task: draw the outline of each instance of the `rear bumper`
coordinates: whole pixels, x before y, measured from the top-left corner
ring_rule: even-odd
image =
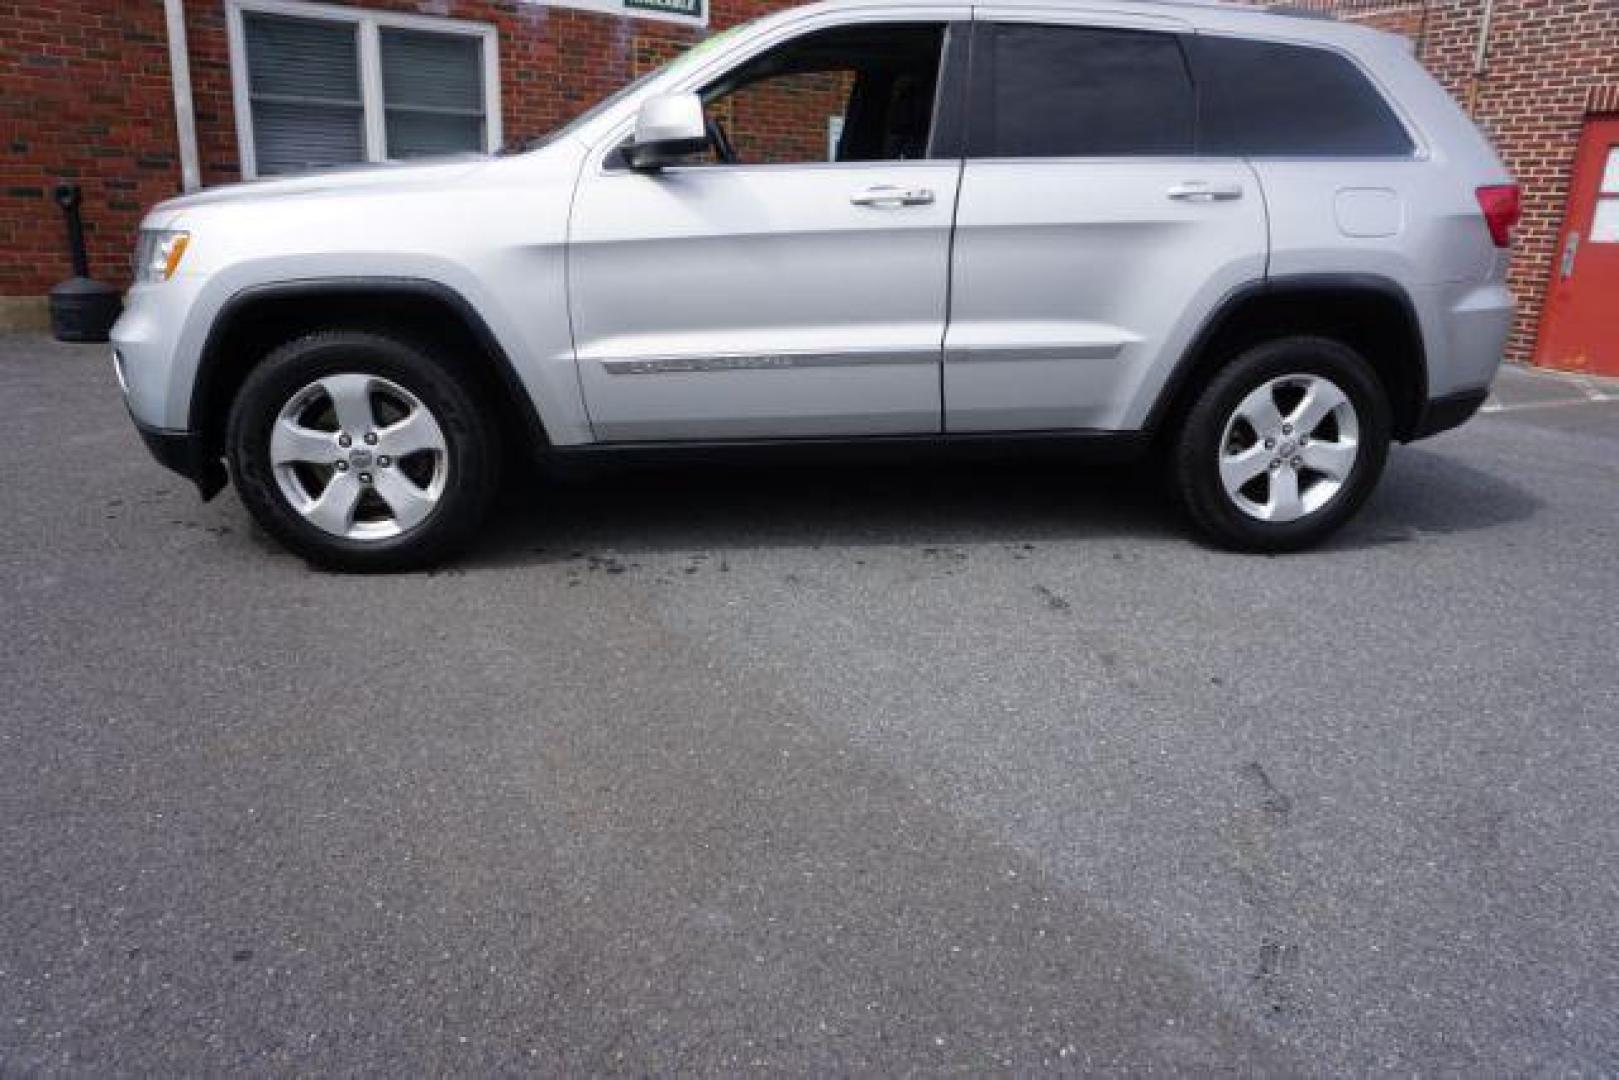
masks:
[[[1472,417],[1484,403],[1490,390],[1486,387],[1478,389],[1449,394],[1431,399],[1427,402],[1407,441],[1422,439],[1460,426]]]
[[[219,457],[209,453],[202,438],[198,433],[165,429],[148,426],[136,420],[135,425],[152,456],[162,465],[193,482],[203,500],[209,500],[226,485],[227,473]]]

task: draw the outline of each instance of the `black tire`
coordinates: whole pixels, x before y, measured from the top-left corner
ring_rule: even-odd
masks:
[[[296,554],[321,567],[354,572],[407,570],[436,564],[466,546],[486,516],[498,491],[501,456],[492,412],[483,408],[473,384],[420,345],[365,330],[329,330],[310,334],[276,348],[249,375],[232,404],[225,436],[231,473],[245,505],[264,530]],[[347,373],[370,375],[389,380],[416,397],[437,422],[445,443],[443,487],[427,516],[403,532],[384,538],[355,539],[322,530],[298,512],[281,489],[270,455],[270,431],[284,406],[317,379]]]
[[[1386,459],[1390,435],[1390,409],[1386,392],[1373,369],[1358,353],[1337,341],[1311,337],[1289,337],[1268,342],[1243,352],[1218,370],[1193,402],[1175,438],[1169,461],[1171,484],[1196,529],[1215,545],[1232,550],[1271,553],[1301,550],[1324,540],[1352,517],[1375,487]],[[1226,490],[1220,474],[1220,460],[1228,422],[1244,399],[1269,381],[1291,375],[1316,376],[1329,380],[1349,398],[1359,424],[1358,452],[1340,488],[1319,507],[1292,521],[1266,521],[1246,513]],[[1300,480],[1301,488],[1316,476],[1306,469]]]

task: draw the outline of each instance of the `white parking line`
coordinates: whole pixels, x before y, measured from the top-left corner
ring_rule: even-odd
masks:
[[[1542,369],[1520,369],[1497,382],[1480,409],[1481,413],[1500,413],[1598,403],[1619,402],[1619,381],[1598,378],[1574,372],[1560,372]],[[1546,400],[1513,401],[1518,387],[1563,388],[1569,396]]]
[[[1588,379],[1583,377],[1571,377],[1567,380],[1579,388],[1591,401],[1603,401],[1612,400],[1613,396],[1601,390]]]
[[[1603,395],[1599,397],[1518,403],[1507,405],[1497,403],[1492,406],[1488,403],[1480,408],[1480,413],[1508,413],[1535,410],[1560,408],[1619,402],[1619,397]]]

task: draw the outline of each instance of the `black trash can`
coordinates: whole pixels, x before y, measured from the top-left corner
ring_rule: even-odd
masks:
[[[78,185],[62,184],[55,189],[54,196],[65,217],[70,256],[75,276],[53,287],[49,294],[49,309],[53,336],[59,341],[78,343],[106,342],[122,308],[120,292],[111,286],[91,279],[81,216],[82,192]]]

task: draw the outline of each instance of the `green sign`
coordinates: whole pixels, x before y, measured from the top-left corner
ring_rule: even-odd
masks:
[[[625,9],[651,11],[699,20],[703,19],[703,0],[621,0]]]

